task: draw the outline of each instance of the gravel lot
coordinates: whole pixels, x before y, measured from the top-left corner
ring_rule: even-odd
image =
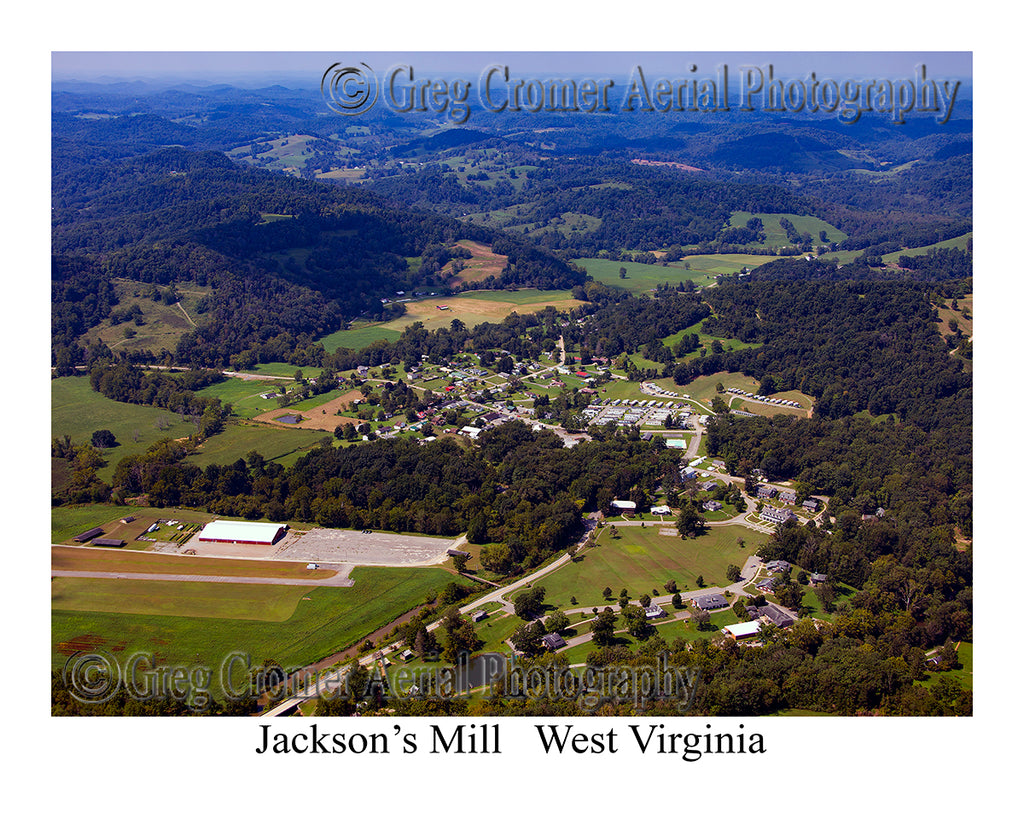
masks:
[[[379,532],[363,533],[351,530],[315,529],[305,532],[291,531],[276,547],[273,558],[283,560],[300,560],[325,563],[344,563],[357,565],[406,566],[437,564],[444,562],[448,548],[456,548],[454,540]]]

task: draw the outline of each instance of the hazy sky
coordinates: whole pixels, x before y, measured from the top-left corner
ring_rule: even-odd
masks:
[[[649,75],[682,76],[691,64],[697,66],[697,75],[710,75],[723,63],[733,70],[743,65],[774,66],[776,76],[799,77],[814,71],[819,78],[862,79],[889,77],[913,77],[916,65],[925,64],[929,77],[968,79],[972,76],[972,53],[966,52],[741,52],[659,51],[559,52],[498,51],[488,52],[390,52],[349,50],[340,52],[52,52],[52,76],[53,80],[140,79],[163,78],[215,83],[229,81],[257,84],[273,83],[318,85],[325,69],[334,62],[365,63],[379,73],[396,64],[410,64],[421,70],[476,76],[486,66],[497,63],[509,66],[513,72],[536,76],[541,73],[610,75],[627,74],[637,64]]]

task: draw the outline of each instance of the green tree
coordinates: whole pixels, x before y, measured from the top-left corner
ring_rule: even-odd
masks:
[[[609,607],[599,612],[591,629],[592,640],[596,646],[600,647],[612,645],[614,642],[614,633],[617,620],[617,616]]]
[[[116,436],[110,430],[104,429],[93,431],[91,438],[91,445],[98,448],[109,448],[117,446]]]
[[[536,586],[521,593],[513,599],[515,614],[522,619],[527,620],[532,620],[541,613],[543,601],[546,593],[543,586]]]
[[[547,632],[554,633],[562,631],[570,626],[570,619],[566,614],[560,611],[557,611],[548,617],[545,623],[545,628]]]
[[[470,654],[478,649],[482,644],[471,623],[459,613],[458,608],[453,606],[448,611],[442,621],[442,625],[446,638],[442,656],[445,661],[452,664],[457,663],[463,654]]]

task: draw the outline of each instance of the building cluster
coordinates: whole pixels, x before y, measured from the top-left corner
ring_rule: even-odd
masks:
[[[581,415],[590,423],[601,425],[611,422],[621,426],[664,426],[671,416],[683,428],[689,428],[687,421],[692,414],[688,407],[677,405],[670,401],[659,400],[617,399],[608,399],[604,401],[597,399],[581,411]]]
[[[772,398],[764,395],[756,394],[736,388],[728,388],[726,391],[732,394],[741,396],[750,400],[764,403],[797,408],[803,408],[799,403],[791,400]]]

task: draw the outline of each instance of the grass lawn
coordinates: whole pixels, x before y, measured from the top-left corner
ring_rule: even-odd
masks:
[[[959,684],[962,689],[973,690],[973,643],[961,642],[957,650],[958,658],[961,668],[948,671],[938,671],[928,674],[924,680],[917,683],[925,687],[929,687],[935,684],[940,678],[949,677]]]
[[[575,595],[579,606],[602,606],[607,604],[601,592],[608,586],[616,597],[622,588],[626,588],[632,600],[657,588],[659,594],[664,594],[664,584],[671,579],[676,581],[681,590],[696,588],[696,577],[701,574],[708,586],[728,583],[724,573],[730,563],[741,567],[747,556],[767,540],[768,536],[739,526],[716,527],[700,538],[683,540],[676,535],[659,535],[659,527],[618,526],[619,539],[612,538],[610,527],[604,527],[598,538],[598,546],[583,550],[578,561],[568,563],[539,582],[546,590],[545,603],[560,608],[570,607],[570,598]],[[740,548],[736,542],[738,536],[744,539],[746,547]]]
[[[81,606],[117,605],[117,600],[92,581],[68,577],[69,583],[54,583],[51,619],[53,668],[61,668],[69,655],[83,648],[102,648],[123,659],[138,651],[152,652],[163,663],[201,663],[213,669],[215,681],[222,662],[234,652],[248,654],[256,664],[269,657],[289,668],[314,662],[346,647],[425,600],[428,592],[442,589],[452,577],[445,570],[433,568],[407,569],[360,567],[353,571],[354,586],[347,588],[312,588],[210,583],[173,583],[120,580],[123,602],[121,611],[81,610]]]

